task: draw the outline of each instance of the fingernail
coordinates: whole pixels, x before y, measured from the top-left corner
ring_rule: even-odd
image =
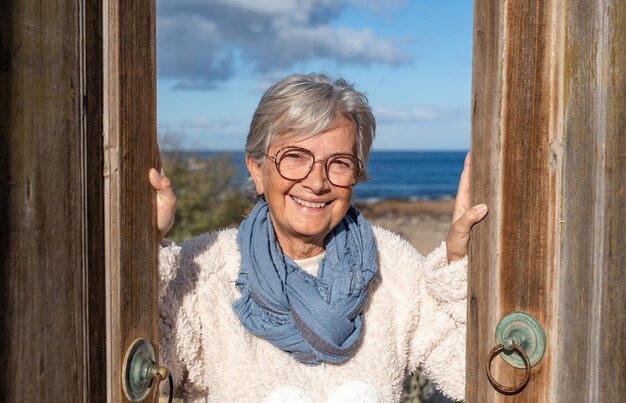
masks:
[[[487,206],[485,204],[481,204],[476,207],[477,214],[478,213],[480,215],[484,215],[487,211]]]

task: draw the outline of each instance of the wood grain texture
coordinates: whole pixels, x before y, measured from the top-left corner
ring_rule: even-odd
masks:
[[[473,61],[472,90],[472,129],[471,148],[472,152],[471,173],[472,204],[484,203],[489,206],[489,213],[485,220],[474,227],[469,247],[468,308],[467,329],[466,402],[488,402],[491,395],[491,389],[484,371],[484,362],[492,346],[496,322],[496,300],[491,297],[497,293],[497,243],[493,241],[497,231],[500,211],[498,185],[500,172],[499,168],[500,132],[500,112],[502,77],[502,32],[503,8],[500,1],[475,1],[474,6]]]
[[[102,150],[101,87],[101,9],[99,4],[82,2],[10,1],[0,2],[0,172],[0,212],[4,230],[0,232],[0,335],[0,364],[4,371],[0,383],[0,402],[69,401],[105,401],[105,384],[102,374],[106,369],[103,345],[105,326],[103,307],[104,291],[104,269],[102,217],[102,181],[100,166]]]
[[[598,2],[570,1],[567,16],[567,34],[565,42],[564,130],[565,134],[561,264],[559,276],[558,331],[562,337],[557,349],[556,366],[567,369],[566,375],[554,380],[554,396],[561,401],[621,401],[626,394],[626,321],[626,289],[623,284],[626,273],[626,214],[625,191],[626,183],[626,1],[602,1]]]
[[[537,319],[549,338],[553,311],[556,235],[553,218],[558,216],[556,171],[550,164],[551,143],[558,134],[551,131],[552,97],[559,97],[551,90],[551,49],[553,28],[550,1],[531,2],[506,2],[504,22],[503,88],[502,92],[500,165],[501,173],[499,187],[501,204],[498,234],[495,240],[499,245],[498,264],[498,321],[512,311],[523,311]],[[523,391],[514,397],[509,397],[506,401],[540,401],[551,382],[550,360],[551,350],[548,350],[539,364],[532,368],[531,381]],[[496,366],[496,377],[509,385],[519,384],[523,378],[523,371],[505,364]]]
[[[472,191],[474,203],[485,202],[491,207],[487,221],[476,228],[470,247],[470,267],[468,319],[467,402],[481,402],[506,400],[533,401],[539,398],[550,381],[549,361],[547,357],[532,370],[532,380],[522,393],[514,397],[505,397],[497,393],[487,380],[484,366],[489,351],[495,344],[495,326],[507,313],[514,311],[523,311],[532,315],[546,328],[550,329],[556,239],[555,226],[558,171],[555,167],[552,146],[555,141],[554,112],[558,104],[555,100],[553,45],[554,28],[551,2],[537,2],[475,1],[472,127]],[[510,386],[520,383],[524,371],[515,369],[495,359],[491,371],[502,384]]]
[[[581,402],[620,401],[626,394],[626,287],[622,287],[626,268],[626,140],[626,1],[589,2],[580,0],[525,2],[477,0],[475,6],[472,124],[472,196],[475,202],[486,202],[491,208],[487,222],[480,224],[471,239],[468,320],[467,402],[515,401]],[[494,341],[495,325],[505,314],[518,309],[536,317],[546,332],[547,350],[542,361],[532,369],[530,384],[520,393],[512,397],[498,394],[486,380],[483,364]],[[493,367],[496,379],[506,385],[518,384],[523,372],[495,361]]]
[[[155,5],[153,0],[124,1],[118,0],[106,0],[105,5],[104,57],[105,61],[104,133],[105,145],[105,216],[107,236],[107,301],[109,322],[107,327],[108,345],[108,357],[109,399],[115,402],[124,401],[120,380],[123,355],[130,344],[136,338],[145,338],[157,345],[157,233],[153,194],[148,179],[148,169],[155,166],[156,134],[155,45]]]

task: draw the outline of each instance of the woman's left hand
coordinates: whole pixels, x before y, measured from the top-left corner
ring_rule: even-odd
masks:
[[[469,151],[465,159],[464,168],[461,174],[450,227],[446,243],[448,263],[461,259],[467,254],[468,244],[472,227],[486,216],[488,209],[485,204],[479,204],[470,208],[470,184],[469,180],[470,174],[471,155]]]

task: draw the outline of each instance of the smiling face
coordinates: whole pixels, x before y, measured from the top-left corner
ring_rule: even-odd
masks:
[[[323,251],[326,237],[335,226],[342,220],[350,205],[352,188],[337,187],[329,182],[326,176],[324,163],[315,163],[312,172],[304,179],[299,181],[287,180],[279,174],[273,161],[267,158],[260,166],[247,157],[247,165],[256,187],[257,193],[264,195],[269,207],[271,220],[279,243],[283,251],[293,259],[300,259],[317,255]],[[280,141],[270,146],[267,154],[273,156],[282,146],[296,146],[310,150],[314,155],[316,160],[325,160],[332,155],[340,153],[354,154],[356,143],[355,126],[349,121],[342,118],[330,129],[316,136],[300,141]],[[289,138],[282,135],[282,139]]]

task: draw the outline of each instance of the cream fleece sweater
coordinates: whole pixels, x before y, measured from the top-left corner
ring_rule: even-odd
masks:
[[[447,265],[445,243],[426,257],[421,256],[410,244],[395,234],[374,226],[374,232],[378,249],[379,274],[371,283],[369,299],[365,307],[365,326],[359,348],[352,358],[340,365],[324,364],[313,366],[301,364],[269,343],[247,332],[241,325],[230,305],[240,296],[234,284],[239,271],[240,256],[236,237],[237,229],[225,230],[197,237],[178,246],[166,241],[160,251],[160,360],[170,369],[175,381],[175,395],[187,401],[210,402],[399,402],[404,377],[421,365],[426,375],[438,385],[444,394],[457,399],[463,398],[465,374],[466,259]]]

